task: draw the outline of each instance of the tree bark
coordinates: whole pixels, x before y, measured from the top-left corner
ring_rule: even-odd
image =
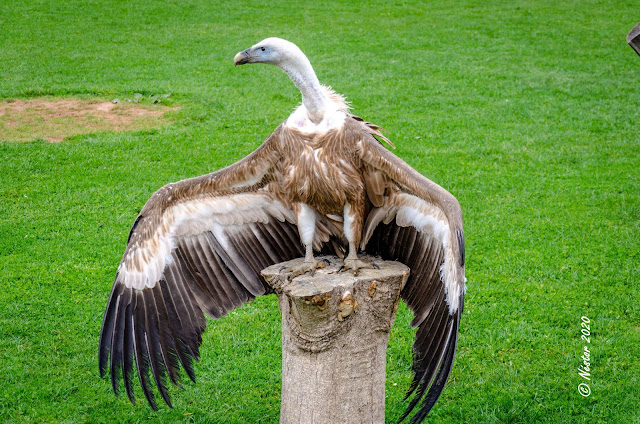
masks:
[[[640,23],[634,27],[630,32],[627,37],[627,41],[634,50],[640,55]]]
[[[314,277],[307,274],[294,278],[292,282],[287,282],[287,272],[281,272],[282,267],[294,266],[302,262],[302,258],[274,265],[262,271],[262,275],[278,295],[282,318],[282,387],[280,424],[339,423],[343,424],[384,423],[386,349],[401,291],[409,275],[409,268],[397,262],[383,261],[362,255],[361,260],[375,263],[380,269],[362,269],[357,277],[351,271],[337,273],[343,261],[335,257],[323,257],[330,262],[325,268],[316,270]]]

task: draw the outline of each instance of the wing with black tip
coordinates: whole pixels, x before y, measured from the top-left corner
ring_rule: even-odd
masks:
[[[411,325],[417,329],[413,350],[414,358],[413,365],[414,377],[405,399],[412,397],[402,421],[421,403],[411,422],[418,423],[422,421],[440,396],[451,370],[454,359],[465,290],[464,263],[464,238],[462,226],[462,215],[458,201],[447,191],[418,173],[407,164],[384,148],[373,136],[380,137],[378,128],[370,124],[362,123],[366,128],[363,132],[368,133],[359,143],[359,152],[365,168],[365,184],[372,207],[365,223],[361,248],[370,254],[380,255],[383,259],[400,261],[411,268],[410,277],[401,294],[402,298],[415,315]]]
[[[275,197],[269,185],[273,180],[273,165],[279,158],[273,144],[273,136],[251,155],[239,162],[215,173],[167,185],[156,192],[149,200],[134,223],[106,308],[99,342],[99,367],[102,377],[109,373],[115,394],[119,393],[122,379],[129,399],[134,402],[134,381],[137,375],[145,397],[153,408],[157,408],[153,385],[170,407],[169,382],[180,387],[180,367],[194,381],[193,360],[198,360],[202,334],[206,326],[205,313],[213,318],[219,318],[240,305],[270,291],[259,272],[267,266],[304,255],[291,207]],[[329,237],[321,231],[318,237]]]

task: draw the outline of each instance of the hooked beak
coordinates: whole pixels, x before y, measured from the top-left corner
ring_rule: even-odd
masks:
[[[252,62],[252,58],[250,54],[250,49],[247,49],[243,51],[238,53],[234,58],[234,65],[238,66],[239,65],[247,64]]]

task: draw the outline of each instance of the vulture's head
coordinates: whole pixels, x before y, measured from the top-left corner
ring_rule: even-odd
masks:
[[[325,114],[328,110],[347,109],[342,96],[338,105],[332,105],[326,94],[327,89],[321,86],[308,59],[300,49],[293,43],[283,39],[272,37],[263,40],[249,48],[238,53],[234,59],[234,64],[239,65],[255,63],[262,63],[275,65],[284,71],[291,79],[300,91],[302,95],[304,113],[313,123],[317,124],[323,120]]]
[[[241,65],[255,63],[262,63],[271,64],[282,67],[293,64],[302,58],[306,58],[300,49],[293,43],[280,38],[272,37],[263,40],[249,48],[237,54],[234,59],[234,65]]]

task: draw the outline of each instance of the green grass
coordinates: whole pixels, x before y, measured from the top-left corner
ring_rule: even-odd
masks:
[[[176,408],[153,411],[141,402],[134,406],[110,393],[110,384],[97,375],[97,343],[103,311],[131,222],[152,192],[168,182],[206,173],[230,164],[255,149],[299,102],[299,94],[284,74],[272,67],[232,67],[233,54],[270,35],[295,41],[309,56],[321,80],[347,96],[357,114],[386,128],[397,147],[395,153],[458,197],[465,215],[468,289],[456,363],[445,391],[429,417],[429,422],[534,423],[640,423],[640,310],[638,299],[640,207],[639,58],[625,42],[626,33],[640,20],[637,5],[627,2],[490,1],[486,2],[310,2],[292,6],[287,2],[216,4],[208,1],[60,2],[42,1],[0,2],[0,100],[40,96],[118,98],[171,92],[174,111],[171,126],[134,132],[78,135],[62,143],[0,143],[0,421],[13,423],[182,422],[211,423],[278,422],[280,373],[279,315],[274,297],[261,298],[209,326],[196,372],[199,382],[172,392]],[[410,316],[403,306],[392,332],[387,369],[387,420],[393,423],[404,410],[401,398],[410,380]],[[592,319],[592,395],[586,399],[578,394],[581,315]]]

